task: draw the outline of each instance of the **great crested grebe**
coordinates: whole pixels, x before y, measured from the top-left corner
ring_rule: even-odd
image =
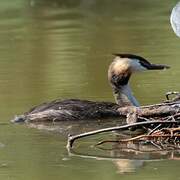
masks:
[[[74,120],[96,119],[101,118],[117,117],[120,116],[119,112],[116,110],[120,107],[129,106],[139,106],[139,104],[135,98],[132,94],[129,84],[129,80],[132,73],[140,71],[151,70],[157,70],[166,69],[170,66],[152,64],[145,59],[143,57],[131,54],[115,54],[114,53],[115,57],[112,63],[110,64],[108,72],[108,79],[110,84],[112,88],[116,103],[106,102],[95,102],[91,101],[74,99],[60,100],[60,99],[52,101],[53,102],[44,103],[33,108],[29,111],[19,116],[15,117],[12,121],[14,122],[31,121],[36,122],[47,121],[51,121]]]

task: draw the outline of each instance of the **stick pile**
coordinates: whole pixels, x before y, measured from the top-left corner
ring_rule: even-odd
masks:
[[[98,143],[97,146],[107,143],[126,143],[130,142],[141,143],[150,143],[159,148],[160,149],[180,149],[180,94],[176,92],[171,92],[166,94],[167,101],[162,103],[148,106],[136,107],[132,107],[128,106],[119,108],[118,110],[121,115],[126,117],[127,124],[125,125],[107,128],[89,132],[73,136],[69,135],[68,139],[67,148],[72,148],[74,141],[81,138],[105,132],[120,130],[130,130],[140,128],[145,129],[145,133],[129,138],[116,140],[105,140]],[[173,94],[177,94],[174,98],[170,100],[169,96]]]

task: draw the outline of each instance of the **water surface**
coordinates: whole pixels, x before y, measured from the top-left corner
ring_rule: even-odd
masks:
[[[88,138],[76,144],[77,152],[66,152],[66,141],[68,132],[77,133],[121,123],[109,121],[105,123],[100,122],[78,123],[65,123],[50,125],[41,125],[28,127],[24,125],[15,125],[8,122],[15,114],[19,114],[27,110],[34,105],[57,98],[77,98],[93,100],[114,101],[107,79],[107,69],[112,59],[112,53],[119,52],[138,54],[148,59],[154,63],[164,63],[170,65],[171,69],[167,71],[148,72],[134,75],[130,81],[135,95],[142,105],[156,103],[165,99],[164,94],[168,91],[180,89],[180,73],[179,69],[180,41],[174,34],[170,26],[169,19],[171,10],[177,1],[173,0],[135,0],[131,1],[123,0],[116,1],[104,0],[75,0],[22,0],[6,1],[0,1],[0,81],[1,85],[0,92],[0,112],[1,116],[0,129],[0,179],[19,179],[36,179],[40,180],[53,179],[109,179],[176,179],[180,178],[179,169],[180,161],[171,159],[174,157],[173,153],[153,156],[147,155],[137,158],[133,155],[113,158],[115,152],[107,152],[95,149],[91,146],[104,136]],[[174,155],[178,160],[178,154]]]

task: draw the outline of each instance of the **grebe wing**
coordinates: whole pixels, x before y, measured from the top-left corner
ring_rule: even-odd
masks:
[[[47,110],[64,110],[79,111],[93,109],[93,111],[101,109],[112,109],[116,110],[119,106],[117,104],[109,102],[97,102],[85,100],[73,99],[68,99],[64,100],[60,99],[55,100],[50,102],[43,103],[32,108],[27,112],[24,114],[36,113],[41,112]]]
[[[58,99],[50,102],[44,103],[34,107],[27,112],[21,115],[15,117],[12,121],[13,122],[23,122],[27,121],[34,122],[41,122],[50,121],[54,122],[55,121],[78,120],[97,119],[115,117],[119,117],[120,115],[118,111],[117,110],[119,107],[119,105],[114,103],[108,102],[95,102],[86,100],[70,99],[64,100]]]

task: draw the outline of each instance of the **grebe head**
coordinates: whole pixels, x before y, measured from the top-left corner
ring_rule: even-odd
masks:
[[[131,54],[115,54],[114,53],[115,57],[113,61],[109,67],[108,74],[108,78],[110,83],[112,87],[116,102],[121,106],[125,106],[130,105],[139,106],[139,104],[133,95],[132,96],[131,90],[128,84],[130,77],[132,73],[137,72],[148,70],[160,70],[169,68],[170,67],[166,65],[152,64],[150,62],[143,58],[143,57]]]

